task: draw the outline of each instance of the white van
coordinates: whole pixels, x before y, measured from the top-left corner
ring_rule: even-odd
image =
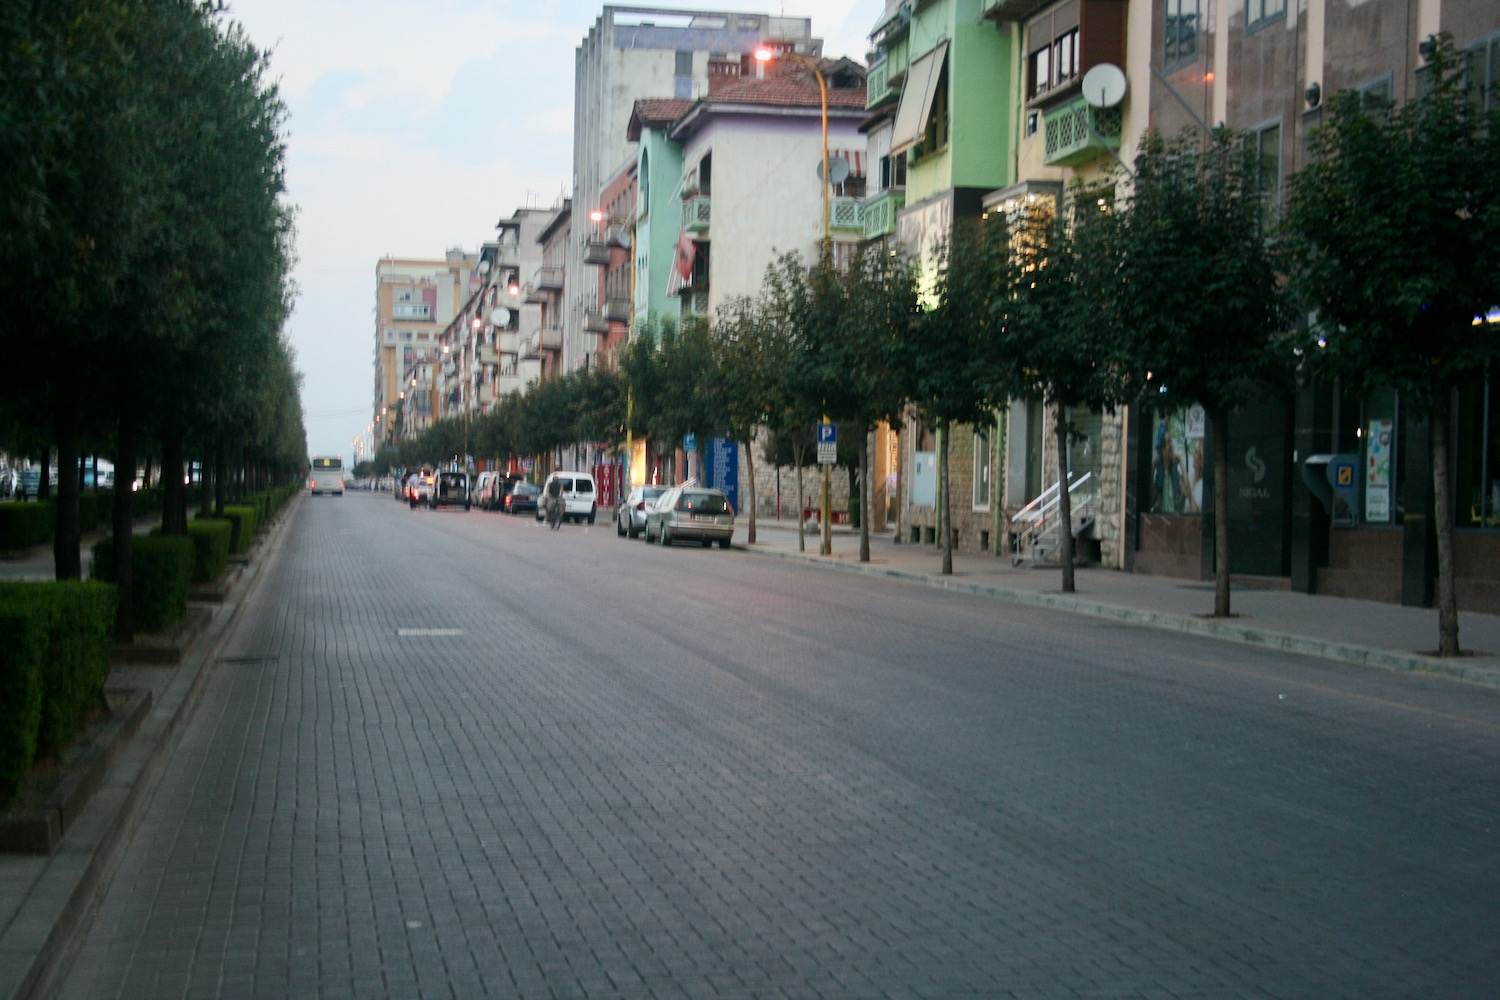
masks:
[[[539,522],[545,519],[545,503],[549,495],[549,486],[553,479],[561,480],[561,495],[564,501],[564,518],[594,524],[597,510],[595,478],[589,472],[559,471],[551,474],[542,485],[536,517]]]

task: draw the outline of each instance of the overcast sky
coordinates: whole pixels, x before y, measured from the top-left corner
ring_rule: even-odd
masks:
[[[602,11],[603,3],[568,0],[231,0],[230,13],[259,49],[272,51],[273,76],[290,111],[287,164],[289,198],[297,207],[297,304],[288,329],[304,379],[303,404],[310,454],[340,454],[352,465],[355,442],[370,422],[373,393],[374,268],[381,256],[436,257],[455,245],[472,251],[494,234],[494,223],[522,206],[549,207],[570,193],[574,52]],[[784,4],[667,2],[650,5],[678,9],[727,9],[811,18],[813,34],[825,40],[824,54],[862,59],[884,0],[797,0]]]

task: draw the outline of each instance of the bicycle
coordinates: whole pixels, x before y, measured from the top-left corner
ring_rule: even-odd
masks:
[[[547,521],[551,530],[560,530],[562,518],[563,501],[561,497],[548,497],[546,501],[547,505]]]

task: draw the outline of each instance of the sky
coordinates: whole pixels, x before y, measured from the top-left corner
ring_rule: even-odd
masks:
[[[521,207],[550,207],[571,194],[574,52],[603,10],[601,0],[230,0],[228,18],[242,26],[254,47],[271,54],[271,77],[290,113],[286,131],[287,198],[297,209],[296,305],[286,329],[304,379],[302,402],[310,455],[340,455],[352,467],[357,439],[364,439],[372,417],[375,265],[383,255],[438,259],[452,246],[473,252],[494,235],[495,223]],[[824,55],[864,59],[870,32],[886,0],[782,0],[767,4],[664,1],[639,6],[769,13],[811,18],[813,36],[824,39]]]

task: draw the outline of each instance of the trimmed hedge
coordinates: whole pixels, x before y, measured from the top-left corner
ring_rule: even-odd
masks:
[[[52,542],[55,532],[55,500],[0,503],[0,550],[17,550]]]
[[[49,583],[0,583],[0,638],[8,652],[0,669],[0,802],[12,799],[36,757],[59,753],[75,735],[90,711],[103,705],[102,694],[108,670],[116,606],[116,588],[99,582],[64,581]],[[18,630],[15,620],[25,620],[32,628]]]
[[[230,551],[235,554],[241,554],[248,551],[257,527],[257,509],[253,503],[225,505],[223,518],[231,520],[234,525]]]
[[[0,659],[0,806],[13,800],[26,778],[34,759],[42,712],[41,666],[45,648],[45,625],[26,609],[21,607],[8,607],[0,602],[0,648],[7,650],[7,655]]]
[[[132,560],[134,627],[146,632],[159,632],[181,619],[185,614],[194,571],[195,543],[191,538],[184,536],[138,535],[132,541]],[[92,578],[114,582],[113,537],[106,537],[96,543],[93,550]]]
[[[226,570],[234,526],[233,522],[225,518],[195,518],[188,523],[188,533],[194,544],[195,555],[191,582],[198,583],[211,583],[217,580]]]

